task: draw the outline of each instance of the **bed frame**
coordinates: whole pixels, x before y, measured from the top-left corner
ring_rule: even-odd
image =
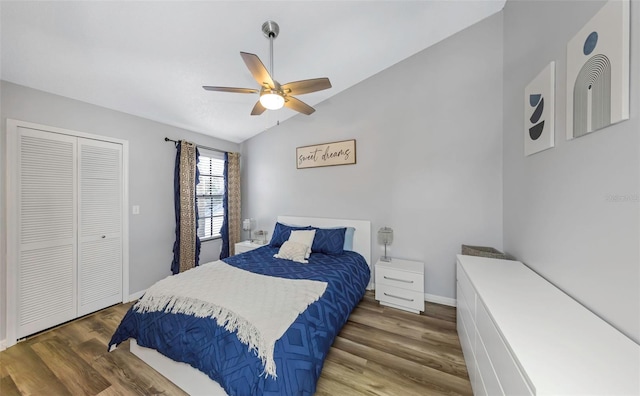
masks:
[[[139,346],[135,339],[130,339],[130,351],[135,355],[186,392],[192,395],[227,396],[223,388],[216,382],[200,371],[185,363],[175,361],[166,357],[155,350]],[[371,269],[371,221],[358,220],[336,219],[290,216],[278,216],[278,222],[305,226],[309,225],[319,227],[331,227],[342,226],[355,228],[353,250],[361,254]],[[372,285],[370,281],[368,288]]]

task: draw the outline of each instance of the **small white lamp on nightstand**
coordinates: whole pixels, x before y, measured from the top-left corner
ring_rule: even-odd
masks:
[[[378,244],[384,244],[385,249],[384,256],[380,258],[380,261],[390,262],[392,258],[387,256],[387,245],[391,245],[393,241],[393,230],[389,227],[381,227],[378,232]]]
[[[252,240],[252,236],[251,232],[252,226],[252,219],[244,219],[243,222],[243,229],[244,231],[248,231],[249,238],[247,239],[250,241]]]

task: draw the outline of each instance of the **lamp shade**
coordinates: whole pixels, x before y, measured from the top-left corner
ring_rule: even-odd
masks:
[[[242,227],[244,231],[250,231],[251,229],[251,219],[245,219],[244,218]]]
[[[271,110],[275,110],[279,109],[283,107],[285,101],[283,97],[275,91],[271,90],[265,90],[261,95],[259,100],[262,105],[267,109]]]
[[[379,229],[378,234],[378,243],[380,244],[387,245],[391,245],[393,241],[393,230],[389,227],[383,227]]]

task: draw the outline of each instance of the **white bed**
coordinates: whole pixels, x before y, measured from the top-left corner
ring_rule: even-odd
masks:
[[[207,375],[185,363],[175,361],[166,357],[155,350],[139,346],[134,339],[130,339],[130,351],[186,392],[192,395],[227,396],[223,388],[216,382],[210,379]],[[371,269],[371,221],[358,220],[336,219],[290,216],[278,216],[278,222],[305,226],[309,225],[321,228],[336,227],[355,227],[353,246],[353,251],[360,253],[365,259]],[[372,285],[371,281],[368,288]]]

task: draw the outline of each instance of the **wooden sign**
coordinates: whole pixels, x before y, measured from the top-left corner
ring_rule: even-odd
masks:
[[[356,151],[355,140],[342,141],[301,147],[296,148],[296,155],[297,169],[330,166],[356,164]]]

